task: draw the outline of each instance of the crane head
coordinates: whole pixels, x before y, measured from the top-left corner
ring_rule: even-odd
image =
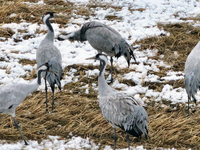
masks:
[[[100,53],[99,52],[96,56],[88,58],[85,59],[88,60],[93,59],[96,60],[103,60],[107,62],[108,60],[107,55]]]
[[[40,67],[39,65],[37,73],[38,82],[39,86],[41,83],[41,72],[46,72],[50,69],[49,68],[48,62],[44,64],[43,63]]]
[[[107,65],[108,60],[107,55],[100,53],[96,55],[96,56],[88,58],[85,59],[87,60],[92,59],[96,60],[100,60],[100,71],[99,76],[100,76]]]
[[[56,16],[53,14],[56,12],[47,12],[45,13],[44,13],[42,17],[42,20],[45,24],[46,20],[47,20]]]
[[[41,82],[41,72],[50,72],[57,76],[57,74],[50,68],[52,68],[52,64],[51,61],[49,61],[39,66],[38,69],[37,75],[38,79],[38,83],[40,86]]]

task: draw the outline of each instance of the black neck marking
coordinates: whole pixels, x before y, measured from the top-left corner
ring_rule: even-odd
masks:
[[[47,26],[51,32],[55,32],[54,31],[51,24],[50,23],[49,19],[51,18],[48,18],[45,23],[46,23]]]

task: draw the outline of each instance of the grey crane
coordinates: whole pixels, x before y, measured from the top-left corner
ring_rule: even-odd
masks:
[[[13,118],[15,127],[17,128],[23,139],[25,143],[25,145],[29,145],[28,144],[23,135],[16,121],[15,116],[15,111],[18,106],[27,96],[38,88],[41,83],[41,73],[44,71],[48,71],[48,63],[47,63],[43,65],[42,65],[38,68],[37,75],[37,79],[36,79],[29,84],[21,83],[12,84],[8,84],[4,86],[0,87],[0,113],[3,114],[10,114]]]
[[[118,127],[125,131],[128,144],[128,147],[130,150],[129,135],[130,134],[135,137],[140,137],[143,133],[147,139],[148,131],[148,116],[145,110],[142,106],[141,102],[136,100],[131,96],[123,92],[118,91],[110,87],[107,83],[104,76],[105,70],[108,60],[106,55],[104,54],[97,54],[95,57],[87,58],[90,59],[100,60],[100,70],[98,78],[98,92],[100,100],[99,101],[99,106],[103,115],[103,116],[111,125],[114,129],[114,149],[116,149],[117,136],[116,131],[116,127]]]
[[[61,85],[60,81],[62,78],[63,71],[62,68],[62,60],[60,51],[54,46],[54,32],[53,28],[50,23],[49,19],[54,17],[54,12],[46,12],[45,14],[44,12],[42,19],[48,28],[48,31],[45,37],[41,43],[40,44],[37,50],[36,55],[37,66],[39,66],[44,63],[49,62],[50,66],[49,65],[50,69],[51,70],[55,73],[49,72],[43,72],[42,75],[45,79],[45,83],[46,99],[46,111],[48,111],[48,107],[47,90],[47,86],[46,79],[50,85],[53,94],[52,97],[52,110],[53,112],[54,98],[55,84],[57,85],[60,90],[61,90]]]
[[[200,60],[199,56],[200,52],[200,42],[197,43],[197,44],[190,53],[187,58],[185,65],[185,71],[184,69],[185,75],[184,79],[185,81],[185,86],[188,97],[188,117],[189,115],[189,104],[191,99],[191,97],[196,105],[196,101],[195,94],[196,94],[198,89],[200,89],[200,66],[199,68]]]
[[[67,39],[71,40],[84,41],[88,41],[92,47],[98,51],[98,53],[102,53],[103,52],[110,56],[111,68],[111,83],[113,80],[112,74],[113,66],[113,59],[112,57],[114,56],[118,58],[122,55],[124,56],[128,64],[129,67],[130,63],[131,56],[136,61],[132,48],[118,32],[112,28],[106,25],[96,21],[92,21],[84,24],[80,29],[75,32],[68,33],[60,35],[57,39],[61,41]]]

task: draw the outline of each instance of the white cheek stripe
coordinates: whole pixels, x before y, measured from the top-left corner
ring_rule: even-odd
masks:
[[[46,21],[50,16],[50,14],[46,14],[48,15],[44,15],[43,20],[44,24]]]
[[[108,61],[107,57],[103,55],[100,55],[99,57],[106,62]]]

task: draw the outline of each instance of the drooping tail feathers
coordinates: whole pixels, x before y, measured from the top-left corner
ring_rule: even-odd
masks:
[[[118,128],[119,127],[123,130],[124,130],[128,133],[132,135],[134,137],[141,137],[141,136],[143,133],[146,139],[148,138],[148,123],[145,119],[145,123],[143,122],[144,123],[138,122],[136,120],[135,124],[131,125],[133,126],[128,129],[124,129],[126,128],[122,125],[120,127],[118,124]]]
[[[49,83],[53,93],[55,89],[55,85],[56,83],[59,89],[60,90],[61,90],[61,86],[60,79],[61,81],[61,76],[58,76],[58,75],[51,72],[47,72],[47,74],[46,78],[48,82]]]
[[[133,53],[132,47],[125,41],[126,40],[122,38],[120,43],[119,45],[115,45],[114,47],[115,53],[115,57],[119,58],[122,54],[123,55],[127,61],[128,65],[129,66],[130,66],[130,62],[131,56],[135,61],[136,63],[136,59]]]
[[[51,87],[52,91],[53,92],[54,92],[55,86],[56,83],[58,87],[61,91],[61,85],[60,80],[62,79],[63,71],[61,66],[61,62],[56,59],[56,57],[51,58],[48,62],[48,64],[49,70],[47,72],[46,78]],[[45,77],[46,72],[44,72],[43,77]]]
[[[194,71],[190,72],[189,74],[185,74],[185,79],[184,77],[185,81],[185,85],[186,91],[188,95],[189,100],[191,100],[191,96],[193,99],[193,100],[195,103],[196,105],[196,100],[197,102],[195,95],[196,94],[198,89],[200,89],[200,82],[198,81],[198,77],[195,77],[195,75],[197,76],[200,74],[195,74]]]
[[[135,119],[135,123],[131,124],[133,125],[131,129],[130,127],[130,130],[126,131],[131,134],[131,135],[136,134],[140,137],[143,133],[145,136],[147,140],[148,134],[148,115],[144,109],[143,107],[138,107],[134,109],[138,112],[137,113],[136,117],[137,116]],[[139,110],[141,111],[137,111],[137,109],[140,108]]]
[[[126,121],[119,125],[116,125],[119,127],[124,130],[128,133],[135,137],[141,137],[141,136],[143,133],[145,137],[148,138],[148,115],[144,108],[140,106],[136,106],[134,107],[135,113],[131,115],[128,115],[124,118]]]

